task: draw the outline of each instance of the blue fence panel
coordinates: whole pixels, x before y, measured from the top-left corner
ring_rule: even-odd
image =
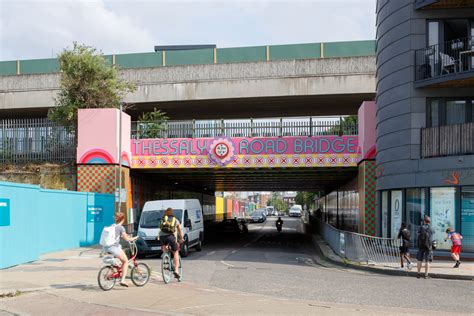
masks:
[[[37,260],[39,254],[38,233],[39,229],[38,224],[38,220],[37,203],[34,202],[39,200],[39,191],[37,186],[9,184],[0,182],[0,198],[8,200],[10,205],[10,221],[9,226],[0,226],[0,269],[22,263]]]
[[[26,262],[37,260],[40,254],[91,245],[99,243],[101,231],[105,225],[109,225],[113,222],[114,204],[113,195],[51,190],[42,190],[37,186],[0,182],[0,200],[8,200],[10,208],[10,221],[8,226],[0,226],[0,269]]]

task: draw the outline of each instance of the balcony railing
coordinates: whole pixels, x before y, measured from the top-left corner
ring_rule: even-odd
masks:
[[[467,123],[463,124],[449,125],[444,126],[425,128],[421,129],[421,154],[422,158],[459,155],[474,154],[474,123]]]
[[[474,0],[415,0],[415,9],[443,9],[458,8],[473,7],[474,5]]]
[[[474,36],[469,38],[462,38],[436,45],[423,49],[416,50],[416,70],[415,79],[416,81],[448,77],[455,79],[458,75],[467,73],[473,71],[474,61]]]
[[[329,118],[325,120],[320,118],[294,119],[281,119],[255,120],[251,119],[233,120],[203,121],[170,121],[166,122],[161,130],[157,131],[151,131],[155,128],[151,123],[135,122],[132,123],[132,138],[136,139],[145,138],[209,138],[221,136],[234,137],[271,137],[294,136],[342,135],[357,135],[357,122],[353,120]]]

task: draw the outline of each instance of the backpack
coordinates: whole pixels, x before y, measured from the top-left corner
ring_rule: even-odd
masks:
[[[115,230],[116,224],[112,224],[111,226],[107,226],[103,228],[100,239],[100,245],[104,246],[105,247],[109,247],[113,245],[116,241]]]
[[[175,222],[176,224],[176,218],[173,216],[167,217],[169,216],[164,216],[161,222],[160,227],[161,231],[165,233],[174,234],[176,231],[176,227]]]
[[[419,234],[418,237],[418,248],[427,249],[431,249],[432,246],[431,241],[431,235],[432,233],[430,227],[427,225],[422,225],[420,228]]]

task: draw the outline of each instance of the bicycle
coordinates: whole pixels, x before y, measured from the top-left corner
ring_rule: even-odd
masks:
[[[106,265],[99,270],[98,277],[98,283],[100,288],[105,291],[111,290],[115,285],[116,281],[122,279],[122,268],[118,259],[111,255],[108,255],[103,258],[103,261]],[[151,273],[151,269],[147,264],[143,263],[138,263],[136,259],[138,252],[136,244],[134,241],[129,242],[132,256],[129,260],[128,264],[132,266],[130,271],[132,283],[137,287],[141,287],[147,284],[150,278]]]
[[[172,252],[170,250],[170,246],[168,245],[162,245],[162,252],[163,252],[161,265],[162,277],[165,284],[168,284],[174,276],[174,261],[172,256]],[[182,268],[181,257],[179,254],[179,248],[177,251],[179,259],[179,266],[178,270],[180,277],[178,278],[178,282],[181,282],[183,275]]]

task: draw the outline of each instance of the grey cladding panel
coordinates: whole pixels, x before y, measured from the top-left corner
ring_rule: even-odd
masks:
[[[401,100],[403,101],[396,102],[389,105],[381,109],[377,112],[377,122],[385,121],[386,120],[391,117],[398,116],[403,114],[410,113],[410,100]]]
[[[405,68],[397,70],[387,75],[381,79],[378,79],[377,89],[377,93],[381,94],[389,90],[394,89],[393,87],[400,86],[400,85],[413,82],[413,67],[408,67],[410,68]],[[378,74],[378,78],[380,78],[381,74]]]

